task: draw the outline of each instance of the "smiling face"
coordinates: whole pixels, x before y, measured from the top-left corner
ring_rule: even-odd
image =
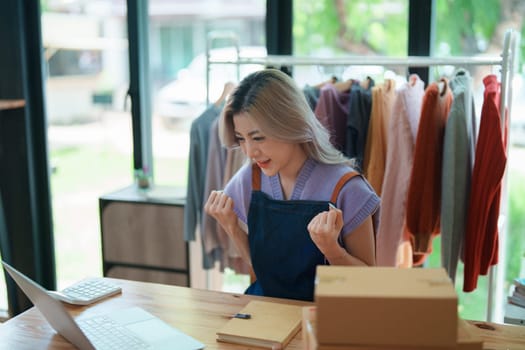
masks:
[[[233,120],[235,136],[238,144],[246,155],[259,166],[265,175],[270,176],[279,175],[286,178],[295,179],[307,156],[299,143],[291,143],[285,142],[266,136],[254,119],[246,111],[238,114],[234,115]]]

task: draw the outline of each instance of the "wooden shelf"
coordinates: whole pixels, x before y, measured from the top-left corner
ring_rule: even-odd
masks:
[[[25,100],[21,99],[12,99],[8,100],[0,100],[0,110],[5,110],[21,108],[25,106]]]

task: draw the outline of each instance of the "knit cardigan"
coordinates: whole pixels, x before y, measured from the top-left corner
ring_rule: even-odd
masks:
[[[497,224],[499,213],[501,190],[501,184],[507,161],[506,152],[508,124],[502,132],[499,106],[501,86],[495,75],[487,75],[483,81],[485,87],[480,124],[471,183],[470,196],[465,237],[464,256],[464,280],[463,291],[468,292],[473,291],[477,286],[478,275],[487,275],[490,265],[495,265],[498,261],[498,229]]]
[[[424,95],[418,132],[415,146],[414,159],[407,196],[406,224],[413,244],[414,254],[429,254],[432,250],[432,237],[440,233],[441,187],[441,179],[444,131],[453,99],[453,95],[446,78],[441,78],[439,82],[431,83],[427,88]]]

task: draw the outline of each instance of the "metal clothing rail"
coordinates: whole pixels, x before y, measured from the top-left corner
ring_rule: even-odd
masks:
[[[209,63],[234,64],[259,64],[267,66],[296,66],[300,65],[317,66],[344,66],[353,65],[368,66],[372,65],[389,66],[400,66],[423,67],[445,65],[502,65],[503,61],[502,57],[491,56],[469,57],[464,56],[444,57],[411,56],[403,57],[360,56],[352,56],[332,58],[297,56],[275,55],[270,55],[260,58],[240,57],[235,60],[213,60]]]
[[[331,58],[327,57],[313,57],[289,55],[268,55],[264,57],[241,57],[237,37],[229,33],[221,38],[231,40],[236,47],[237,59],[211,59],[209,52],[213,41],[219,39],[223,33],[214,33],[208,37],[207,52],[207,76],[206,89],[207,103],[209,103],[209,83],[211,78],[209,74],[211,64],[231,64],[237,66],[237,75],[239,75],[239,66],[247,64],[257,64],[267,67],[298,66],[361,66],[412,67],[451,66],[500,66],[501,92],[500,102],[501,126],[503,130],[507,124],[510,125],[510,119],[512,96],[512,82],[518,60],[518,50],[520,39],[520,33],[509,28],[504,35],[503,48],[500,56],[485,56],[471,57],[465,56],[443,57],[417,56],[395,57],[367,56],[352,56]],[[497,318],[503,320],[503,305],[493,300],[504,300],[503,288],[505,276],[492,267],[489,272],[488,303],[487,320],[493,322],[497,313]],[[500,210],[500,265],[506,264],[506,239],[508,227],[508,216],[506,212],[507,190],[507,176],[506,171],[503,179],[502,204]]]
[[[498,226],[500,242],[499,243],[500,260],[498,266],[491,267],[489,271],[488,288],[487,320],[503,322],[504,307],[501,301],[504,300],[506,295],[503,289],[505,282],[505,270],[499,274],[499,266],[505,266],[507,262],[507,254],[508,218],[508,176],[506,170],[502,182],[502,189],[501,193],[502,199],[500,206],[500,218]],[[512,30],[508,30],[504,37],[502,57],[500,105],[501,125],[503,131],[508,124],[510,127],[510,121],[512,102],[512,83],[518,62],[518,50],[520,43],[520,33]]]
[[[505,109],[510,115],[510,86],[515,69],[515,64],[517,60],[517,48],[519,44],[519,33],[513,30],[507,30],[504,37],[503,48],[501,56],[479,56],[475,57],[463,56],[444,57],[416,56],[397,57],[367,56],[325,57],[298,56],[292,55],[268,55],[264,57],[244,57],[240,56],[239,42],[235,34],[228,32],[212,32],[208,35],[207,48],[207,70],[206,75],[207,103],[209,103],[209,82],[211,78],[209,74],[211,64],[225,64],[238,65],[255,64],[278,67],[283,66],[349,66],[353,65],[362,66],[380,66],[391,67],[395,66],[414,67],[447,66],[501,66],[502,97],[500,105],[502,113],[502,128],[506,122]],[[215,40],[226,40],[231,41],[236,49],[238,59],[211,59],[210,50]]]

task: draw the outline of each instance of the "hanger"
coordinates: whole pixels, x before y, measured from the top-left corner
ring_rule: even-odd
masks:
[[[441,78],[438,83],[439,93],[440,96],[442,97],[446,94],[448,86],[448,80],[445,78]]]
[[[215,106],[217,107],[221,107],[221,106],[233,90],[236,86],[233,82],[228,82],[224,84],[223,90],[220,96],[214,103]]]
[[[346,92],[350,91],[351,88],[354,81],[353,79],[349,79],[344,81],[334,83],[334,86],[338,92],[343,93],[341,92]]]

